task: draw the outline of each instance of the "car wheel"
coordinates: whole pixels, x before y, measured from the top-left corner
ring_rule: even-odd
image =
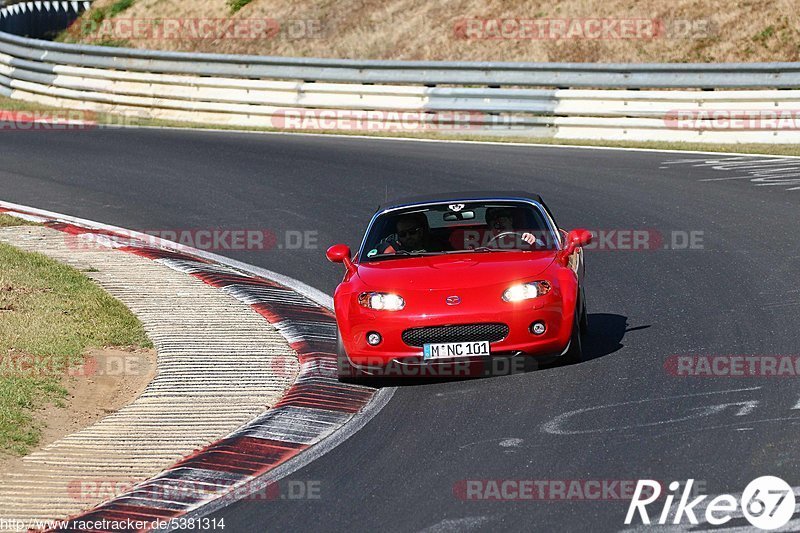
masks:
[[[364,384],[367,380],[367,375],[362,372],[351,364],[345,350],[341,336],[341,335],[337,327],[337,376],[339,381],[344,383],[359,384]]]
[[[581,323],[581,319],[577,313],[573,322],[573,328],[568,351],[563,357],[564,362],[568,364],[575,364],[583,361],[582,338]]]

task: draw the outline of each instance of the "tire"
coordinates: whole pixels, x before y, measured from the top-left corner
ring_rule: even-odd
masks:
[[[582,335],[587,335],[589,328],[588,319],[588,315],[585,296],[582,289],[581,294],[581,306],[580,329]]]
[[[571,336],[569,348],[565,355],[562,358],[566,364],[576,364],[582,362],[584,359],[582,345],[581,317],[576,313],[573,323],[572,335]]]
[[[358,384],[364,384],[367,380],[368,376],[352,365],[346,353],[340,333],[337,327],[337,376],[339,381],[343,383]]]

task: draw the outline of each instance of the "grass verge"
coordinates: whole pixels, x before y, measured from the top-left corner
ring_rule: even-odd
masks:
[[[99,287],[83,273],[36,253],[25,252],[0,242],[0,455],[22,455],[36,445],[40,437],[43,421],[37,419],[36,411],[50,403],[62,404],[66,394],[65,383],[70,370],[79,367],[88,348],[114,346],[152,347],[142,325],[129,310]],[[14,224],[8,215],[0,215],[0,225],[7,226]]]
[[[227,0],[227,4],[229,7],[231,14],[237,13],[239,11],[248,4],[252,2],[252,0]]]
[[[0,227],[24,226],[38,226],[42,224],[40,224],[28,221],[2,213],[0,213]]]
[[[141,118],[104,113],[92,114],[92,118],[101,126],[115,127],[121,125],[136,127],[153,127],[191,129],[209,129],[235,131],[305,133],[351,136],[360,136],[438,140],[472,141],[573,146],[590,146],[616,148],[633,148],[657,150],[699,151],[708,152],[800,156],[800,144],[768,144],[746,143],[734,144],[694,143],[655,141],[619,141],[540,138],[507,136],[503,137],[475,134],[451,134],[435,132],[373,132],[357,130],[285,130],[270,128],[234,126]],[[11,111],[63,111],[63,108],[54,108],[33,103],[0,97],[0,109]]]

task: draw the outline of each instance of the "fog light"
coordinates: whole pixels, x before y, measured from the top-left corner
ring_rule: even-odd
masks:
[[[545,333],[546,329],[544,322],[538,321],[531,324],[530,329],[531,333],[535,335],[541,335]]]
[[[369,332],[367,335],[367,340],[368,344],[372,346],[376,346],[381,343],[382,339],[381,335],[379,333],[375,332]]]

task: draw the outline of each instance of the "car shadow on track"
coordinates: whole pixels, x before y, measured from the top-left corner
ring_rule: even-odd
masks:
[[[488,371],[483,367],[466,375],[460,374],[456,375],[444,373],[440,375],[428,375],[424,377],[407,376],[401,377],[386,377],[371,379],[368,384],[373,387],[402,387],[459,381],[478,379],[530,372],[565,366],[569,366],[561,359],[557,357],[544,361],[532,358],[525,358],[522,365],[510,366],[498,365],[497,371]],[[650,328],[649,325],[628,328],[628,320],[626,316],[606,313],[589,314],[588,321],[589,327],[582,340],[584,363],[613,353],[624,347],[622,341],[627,331]]]
[[[584,334],[582,338],[583,363],[614,353],[625,346],[621,342],[628,331],[650,328],[649,325],[628,328],[628,317],[621,315],[606,313],[588,314],[588,329]],[[555,358],[548,362],[541,362],[537,365],[532,365],[531,370],[546,369],[570,365],[559,358]]]
[[[615,352],[624,347],[622,341],[627,331],[650,328],[650,325],[628,328],[628,318],[622,315],[603,313],[596,314],[589,314],[589,326],[583,341],[584,361],[592,360]]]

